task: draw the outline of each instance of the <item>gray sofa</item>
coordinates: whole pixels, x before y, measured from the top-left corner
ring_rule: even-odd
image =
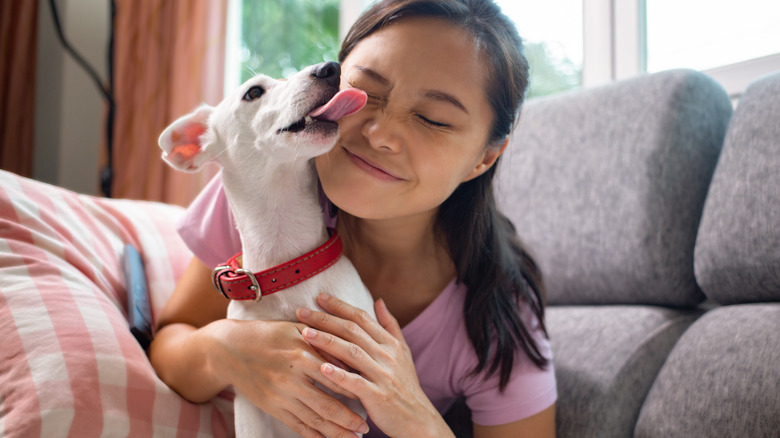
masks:
[[[498,172],[500,203],[543,270],[548,300],[547,326],[551,337],[558,385],[557,423],[558,437],[763,437],[780,438],[780,72],[754,82],[741,98],[735,111],[725,91],[705,74],[687,70],[675,70],[631,79],[606,86],[529,101]],[[447,416],[452,423],[464,423],[469,413],[458,405]],[[469,436],[462,424],[459,435]]]

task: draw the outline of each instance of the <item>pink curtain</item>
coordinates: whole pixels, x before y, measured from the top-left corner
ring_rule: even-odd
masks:
[[[28,177],[32,175],[32,159],[34,124],[35,81],[38,1],[22,0],[1,0],[0,5],[0,67],[0,168]]]
[[[154,200],[186,206],[216,171],[216,167],[198,174],[185,174],[168,167],[161,159],[157,139],[164,128],[175,119],[191,111],[201,103],[217,104],[223,96],[224,54],[227,7],[227,0],[116,0],[114,63],[116,112],[114,134],[114,159],[115,177],[113,187],[113,197]]]

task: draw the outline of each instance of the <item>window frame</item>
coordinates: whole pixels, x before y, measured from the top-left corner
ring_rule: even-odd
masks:
[[[583,71],[583,87],[589,87],[624,79],[646,73],[646,57],[647,51],[645,5],[646,0],[583,0],[584,18],[584,39],[585,49]],[[780,70],[780,53],[735,63],[701,71],[720,83],[732,99],[738,99],[750,83],[760,77]]]
[[[645,10],[646,0],[583,0],[583,56],[582,87],[588,88],[636,76],[646,72],[646,25]],[[780,53],[701,71],[719,82],[733,99],[738,99],[749,83],[762,76],[780,70]],[[342,40],[351,25],[371,0],[340,0],[340,36]],[[228,0],[233,4],[242,0]]]

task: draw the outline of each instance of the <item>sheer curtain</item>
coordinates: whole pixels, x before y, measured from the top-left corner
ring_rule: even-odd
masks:
[[[147,199],[182,205],[187,205],[217,170],[213,168],[198,174],[185,174],[168,167],[161,159],[157,139],[164,128],[175,119],[191,111],[201,103],[216,104],[221,100],[223,93],[227,0],[116,0],[114,59],[114,70],[116,111],[114,133],[114,171],[113,196],[120,198]]]
[[[32,175],[32,158],[34,122],[35,81],[38,1],[22,0],[1,0],[0,5],[0,163],[0,168],[28,177]]]

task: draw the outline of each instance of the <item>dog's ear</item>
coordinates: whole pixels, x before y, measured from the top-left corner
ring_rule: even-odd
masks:
[[[213,147],[210,147],[210,138],[214,138],[209,131],[208,119],[214,111],[214,106],[202,105],[193,112],[176,120],[163,131],[158,140],[159,145],[163,151],[162,158],[171,166],[181,171],[192,172],[200,171],[204,164],[214,158]]]

